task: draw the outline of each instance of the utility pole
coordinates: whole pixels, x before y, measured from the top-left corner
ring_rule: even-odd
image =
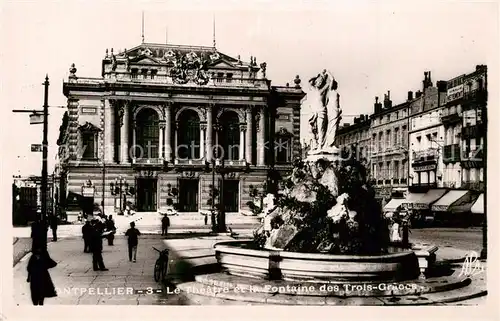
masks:
[[[46,76],[44,86],[45,87],[44,94],[43,119],[43,130],[42,153],[42,179],[41,177],[42,184],[41,188],[42,206],[41,213],[42,217],[42,221],[47,225],[47,202],[48,180],[48,166],[47,162],[48,154],[48,97],[49,79],[47,74]],[[45,241],[47,238],[47,229],[44,229],[45,233]]]
[[[488,100],[487,73],[486,65],[485,68],[485,77],[484,88],[480,88],[479,90],[484,92],[479,92],[481,99],[477,100],[481,103],[481,120],[484,127],[483,134],[483,162],[484,187],[484,217],[482,229],[482,246],[481,255],[480,255],[482,259],[487,259],[487,205],[487,175],[486,171],[487,167],[487,151],[488,147],[487,143],[488,131],[487,104]]]
[[[49,79],[47,74],[44,83],[44,100],[43,111],[37,110],[13,110],[14,113],[30,113],[34,116],[41,112],[43,113],[43,129],[42,152],[42,162],[41,195],[41,210],[40,217],[38,217],[38,224],[32,226],[33,238],[33,248],[40,248],[45,251],[47,251],[47,232],[48,228],[47,211],[48,178],[47,160],[48,156],[48,93]],[[34,124],[39,124],[39,121],[31,123]]]

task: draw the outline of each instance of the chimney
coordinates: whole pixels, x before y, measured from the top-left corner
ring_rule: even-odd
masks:
[[[374,109],[374,113],[379,113],[381,108],[381,106],[379,105],[381,105],[378,101],[379,97],[376,96],[375,98]]]
[[[387,91],[389,92],[385,95],[384,102],[384,108],[387,109],[391,108],[392,106],[392,101],[390,99],[390,91]]]
[[[437,84],[438,92],[446,92],[447,90],[447,82],[445,81],[437,81]]]
[[[422,92],[419,90],[415,93],[416,95],[415,96],[416,98],[420,98],[422,96]]]
[[[424,73],[423,88],[424,92],[426,88],[431,87],[432,87],[431,72],[429,71],[425,72]]]
[[[413,92],[412,91],[408,91],[408,101],[414,100],[413,99]]]

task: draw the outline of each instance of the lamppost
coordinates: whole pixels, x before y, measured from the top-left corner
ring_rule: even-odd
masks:
[[[118,176],[120,177],[114,180],[116,181],[110,183],[111,194],[114,196],[119,195],[120,198],[119,215],[123,215],[124,213],[124,207],[126,207],[127,198],[127,195],[132,195],[133,193],[133,187],[130,187],[128,183],[126,181],[122,176]],[[122,196],[123,194],[123,198],[122,200]]]
[[[47,251],[47,232],[48,228],[47,211],[48,176],[48,166],[47,162],[48,154],[48,96],[49,79],[47,74],[44,83],[44,94],[43,119],[42,161],[41,194],[41,213],[39,219],[39,224],[33,227],[33,233],[34,237],[32,242],[36,243],[32,247],[40,247],[42,250]],[[13,112],[33,112],[32,115],[36,117],[40,111],[18,110],[13,110]],[[32,122],[32,124],[36,124],[40,122]]]

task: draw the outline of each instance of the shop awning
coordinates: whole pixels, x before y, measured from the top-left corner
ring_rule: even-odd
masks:
[[[403,200],[402,207],[406,208],[411,209],[413,204],[425,195],[424,193],[408,193],[407,197]]]
[[[383,212],[393,212],[397,211],[406,200],[407,199],[396,199],[392,198],[385,206],[383,210],[385,211]]]
[[[480,194],[476,201],[472,206],[471,209],[471,213],[476,214],[484,214],[484,194]]]
[[[466,194],[467,194],[468,190],[450,190],[450,191],[434,203],[431,208],[432,211],[440,212],[444,212],[448,211],[450,206],[456,201],[458,200]]]
[[[431,189],[421,197],[421,198],[414,202],[412,207],[413,209],[422,210],[429,209],[431,204],[433,203],[442,197],[448,191],[444,189]]]
[[[479,196],[480,195],[476,192],[470,191],[456,201],[450,206],[449,211],[453,213],[463,213],[470,212],[473,205],[477,200]]]

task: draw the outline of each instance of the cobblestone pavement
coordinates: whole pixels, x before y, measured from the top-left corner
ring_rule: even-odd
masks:
[[[152,246],[161,249],[165,247],[163,240],[160,236],[144,236],[140,239],[137,254],[137,263],[128,261],[128,251],[125,237],[118,235],[113,246],[108,246],[105,239],[103,254],[105,264],[109,271],[92,271],[92,254],[83,253],[83,241],[78,238],[68,238],[49,244],[49,253],[54,260],[58,262],[58,266],[50,270],[53,281],[58,291],[58,297],[46,299],[45,305],[137,305],[172,304],[181,305],[186,304],[182,294],[154,293],[163,288],[153,280],[154,263],[158,256],[157,252],[153,250]],[[29,255],[26,255],[14,268],[14,302],[18,305],[31,305],[29,290],[29,285],[26,281],[26,268]]]

